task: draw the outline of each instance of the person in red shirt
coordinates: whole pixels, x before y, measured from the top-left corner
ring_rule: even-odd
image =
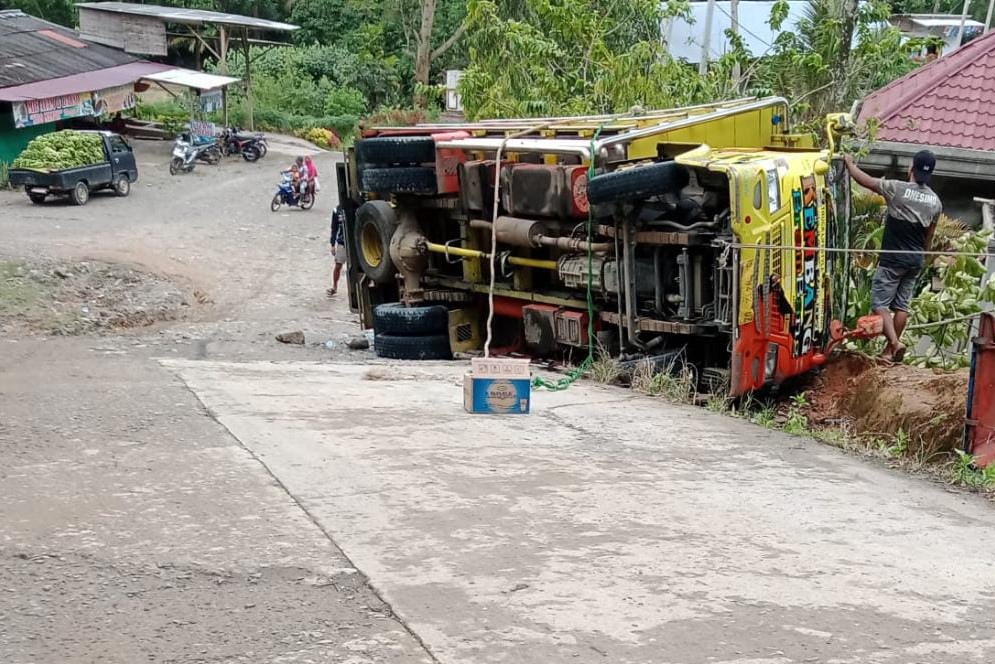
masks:
[[[304,156],[304,162],[308,175],[308,181],[310,192],[312,195],[319,190],[318,175],[318,171],[316,166],[310,156]]]

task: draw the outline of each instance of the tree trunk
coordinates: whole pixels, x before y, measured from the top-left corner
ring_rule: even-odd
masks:
[[[416,84],[428,85],[429,81],[432,55],[431,42],[437,0],[420,0],[421,10],[421,19],[419,31],[417,37],[417,47],[415,63],[415,78]],[[416,91],[414,100],[416,106],[423,108],[426,104],[426,99]]]
[[[832,106],[831,111],[847,111],[843,107],[847,102],[849,83],[848,78],[850,58],[858,11],[858,0],[842,0],[839,8],[841,12],[840,20],[841,28],[839,51],[831,69],[831,74],[833,83]]]

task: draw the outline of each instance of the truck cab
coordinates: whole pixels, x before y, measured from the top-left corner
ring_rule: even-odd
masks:
[[[602,352],[693,364],[702,385],[737,395],[779,383],[824,363],[832,321],[845,315],[845,254],[826,250],[846,244],[850,189],[841,164],[807,136],[790,133],[786,101],[772,98],[594,118],[551,118],[370,130],[347,156],[339,174],[340,196],[346,210],[351,299],[367,326],[378,328],[377,304],[400,302],[415,317],[419,309],[443,306],[450,311],[449,350],[474,351],[482,346],[486,319],[491,319],[493,349],[550,357],[579,357],[596,342]]]

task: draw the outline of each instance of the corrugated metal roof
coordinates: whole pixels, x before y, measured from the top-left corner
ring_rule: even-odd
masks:
[[[299,26],[280,22],[240,15],[201,10],[145,4],[136,4],[121,2],[82,2],[75,5],[83,9],[145,16],[157,18],[167,23],[173,23],[194,25],[211,24],[246,27],[262,30],[281,31],[291,31],[299,29]]]
[[[165,84],[172,84],[202,90],[211,90],[220,88],[239,81],[240,79],[232,77],[211,74],[178,68],[172,68],[168,70],[144,76],[144,79]]]
[[[0,89],[0,101],[24,101],[36,99],[44,99],[57,96],[95,91],[132,83],[146,76],[175,69],[171,66],[152,62],[140,61],[109,68],[15,86]]]
[[[139,61],[136,57],[107,47],[81,41],[73,31],[25,14],[18,10],[1,10],[0,15],[0,89],[80,74],[122,65]],[[71,42],[82,43],[82,48]]]
[[[863,102],[858,119],[862,124],[871,118],[877,118],[881,123],[876,136],[877,140],[965,149],[995,151],[995,31],[970,42],[958,50],[914,71],[869,95]]]

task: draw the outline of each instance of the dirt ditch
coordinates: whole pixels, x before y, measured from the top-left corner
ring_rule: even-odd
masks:
[[[123,265],[94,261],[42,261],[0,260],[0,334],[7,336],[22,334],[78,335],[107,333],[142,327],[179,318],[188,304],[185,292],[168,278]]]
[[[908,454],[926,460],[961,447],[969,371],[942,372],[903,365],[885,365],[858,354],[842,354],[835,357],[820,375],[815,377],[806,389],[809,421],[814,425],[845,425],[858,435],[891,439],[900,430],[908,434]]]

